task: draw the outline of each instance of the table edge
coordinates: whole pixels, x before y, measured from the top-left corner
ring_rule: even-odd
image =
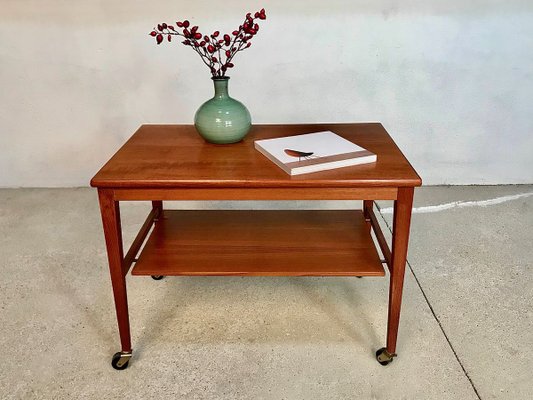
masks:
[[[110,180],[98,180],[93,178],[90,182],[90,187],[112,189],[110,188],[122,189],[126,188],[139,189],[167,189],[174,188],[178,189],[191,188],[235,188],[239,189],[256,188],[286,189],[291,188],[353,188],[378,187],[418,187],[422,186],[422,179],[418,179],[400,180],[402,181],[392,180],[347,181],[328,180],[316,181],[256,181],[252,182],[235,180],[236,181],[211,181],[207,180],[199,181],[171,181],[163,180],[159,181],[147,180],[142,180],[134,182],[130,181]]]

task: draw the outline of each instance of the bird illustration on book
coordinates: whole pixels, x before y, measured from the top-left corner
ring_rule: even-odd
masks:
[[[377,155],[331,131],[318,132],[256,140],[253,146],[262,154],[290,176],[354,166],[361,164],[373,163],[377,161]]]
[[[313,158],[314,158],[318,157],[314,155],[314,152],[306,152],[290,149],[284,149],[284,152],[288,155],[293,157],[297,157],[300,162],[302,158],[307,160]]]

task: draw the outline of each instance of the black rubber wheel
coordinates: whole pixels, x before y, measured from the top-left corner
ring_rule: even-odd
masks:
[[[114,369],[119,370],[123,370],[127,368],[129,364],[129,360],[128,360],[124,363],[122,365],[118,365],[119,362],[121,358],[121,354],[122,353],[118,352],[113,355],[111,364]]]
[[[164,278],[164,276],[152,275],[152,277],[151,275],[152,279],[156,280],[160,280]]]
[[[389,364],[393,361],[393,356],[390,356],[388,352],[387,353],[386,348],[380,348],[376,353],[376,358],[379,363],[384,366],[385,366]]]

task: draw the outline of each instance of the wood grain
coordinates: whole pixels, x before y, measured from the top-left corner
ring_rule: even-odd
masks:
[[[127,296],[125,274],[123,268],[123,249],[121,225],[119,203],[114,201],[112,190],[103,189],[99,189],[98,194],[108,258],[110,272],[113,289],[114,299],[122,351],[127,352],[131,352],[131,342]]]
[[[384,270],[368,231],[361,211],[165,211],[155,226],[132,271],[132,275],[239,275],[262,276],[384,276]]]
[[[390,277],[387,340],[387,351],[391,354],[396,354],[397,339],[402,299],[405,269],[407,259],[407,255],[414,188],[400,188],[398,191],[398,198],[394,204],[393,228],[392,251],[392,269]]]
[[[143,125],[95,176],[90,183],[95,187],[127,188],[212,187],[280,188],[285,187],[390,187],[421,186],[420,178],[380,123],[365,123],[359,124],[254,125],[244,141],[230,145],[216,145],[205,142],[191,125]],[[253,144],[255,140],[315,132],[330,130],[378,155],[378,162],[295,176],[289,176],[255,149]]]
[[[380,187],[362,188],[327,188],[322,190],[318,188],[224,188],[173,188],[145,189],[141,188],[133,189],[128,189],[124,188],[114,190],[114,196],[115,200],[126,201],[134,201],[151,199],[172,200],[339,200],[370,199],[395,200],[397,195],[397,188]]]

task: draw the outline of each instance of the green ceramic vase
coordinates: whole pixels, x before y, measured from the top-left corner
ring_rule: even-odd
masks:
[[[214,97],[200,106],[195,115],[194,121],[196,129],[205,140],[212,143],[221,144],[235,143],[241,141],[249,131],[251,127],[251,117],[249,112],[245,106],[240,102],[230,97],[228,93],[228,85],[229,77],[213,77],[215,93]]]

